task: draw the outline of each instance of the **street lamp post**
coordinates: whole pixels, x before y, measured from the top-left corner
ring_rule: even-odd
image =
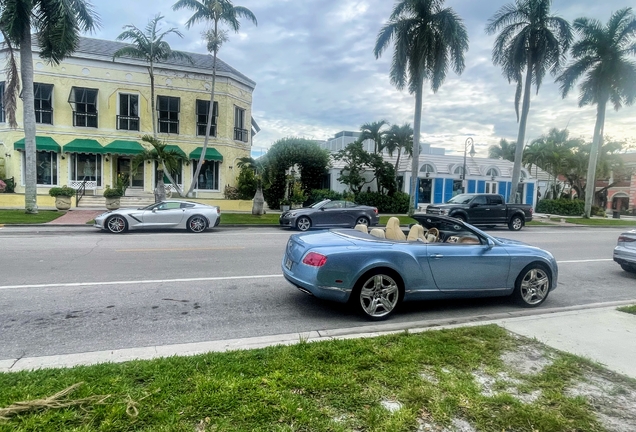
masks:
[[[462,175],[462,185],[463,193],[466,193],[467,186],[466,179],[466,162],[467,152],[469,144],[470,144],[470,153],[471,159],[476,153],[474,147],[474,143],[472,138],[468,137],[465,142],[464,155]]]

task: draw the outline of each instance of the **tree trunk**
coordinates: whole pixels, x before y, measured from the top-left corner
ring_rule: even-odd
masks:
[[[202,166],[204,162],[209,140],[214,109],[215,85],[216,75],[217,52],[215,49],[213,56],[213,60],[212,81],[211,90],[209,111],[207,120],[206,131],[202,152],[196,169],[193,176],[187,195],[190,195],[198,181],[198,177]],[[218,38],[218,19],[216,19],[214,26],[214,36]]]
[[[20,56],[21,76],[23,88],[22,96],[23,102],[23,119],[25,138],[25,212],[31,214],[38,214],[37,197],[36,144],[36,127],[34,101],[33,70],[33,63],[30,27],[26,26],[20,42]]]
[[[264,198],[262,188],[262,181],[259,180],[257,184],[257,189],[253,199],[252,215],[260,215],[264,214]]]
[[[158,180],[154,191],[155,201],[156,203],[159,202],[166,200],[165,185],[163,179],[164,171],[160,168],[157,172]]]
[[[516,196],[520,177],[526,129],[528,115],[529,113],[532,82],[532,58],[530,54],[528,54],[528,63],[526,74],[521,116],[519,124],[518,136],[515,151],[515,155],[513,169],[511,191],[508,199],[508,203],[514,203]],[[523,197],[521,197],[521,202],[523,201]]]
[[[421,78],[416,91],[415,104],[414,124],[413,145],[411,173],[410,202],[408,215],[411,216],[414,214],[417,207],[416,199],[419,176],[420,133],[422,109],[423,85],[423,78]]]
[[[160,162],[163,168],[164,172],[164,174],[168,179],[176,190],[178,194],[181,198],[185,196],[182,189],[179,186],[175,181],[174,179],[167,168],[162,158]]]
[[[603,137],[603,129],[605,117],[607,98],[603,98],[597,105],[597,117],[594,131],[594,135],[588,164],[588,168],[585,189],[585,198],[584,213],[585,217],[589,218],[591,214],[591,208],[594,197],[596,168],[598,158],[599,150],[601,146]]]
[[[149,69],[150,82],[151,92],[151,114],[152,124],[153,136],[156,140],[157,136],[157,126],[156,113],[155,98],[154,75],[154,67],[151,61]]]

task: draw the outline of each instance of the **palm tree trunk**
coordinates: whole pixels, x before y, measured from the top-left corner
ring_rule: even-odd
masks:
[[[157,137],[157,123],[156,116],[155,97],[154,74],[154,67],[151,61],[149,69],[150,82],[151,92],[151,115],[153,136],[156,140]]]
[[[25,138],[25,213],[34,214],[38,213],[37,198],[36,150],[36,127],[34,101],[33,72],[33,63],[31,39],[30,27],[26,25],[20,43],[20,56],[21,76],[23,87],[23,118]]]
[[[395,165],[395,176],[396,182],[398,177],[398,172],[399,164],[401,153],[401,146],[399,146],[398,149],[398,153]]]
[[[165,175],[174,187],[179,195],[180,197],[184,197],[183,191],[175,181],[173,177],[172,177],[163,160],[161,160],[161,166],[163,167],[164,173]]]
[[[529,53],[528,58],[528,64],[526,74],[521,116],[519,124],[518,138],[515,150],[512,179],[511,192],[508,199],[508,203],[514,203],[520,178],[521,167],[525,137],[528,114],[529,114],[532,80],[532,67],[531,56]],[[521,201],[523,201],[523,197],[521,197]]]
[[[217,50],[214,50],[213,58],[212,83],[211,87],[209,111],[207,120],[206,131],[202,152],[196,169],[192,179],[191,184],[186,195],[191,195],[195,185],[198,181],[198,177],[202,166],[205,160],[205,155],[207,150],[210,134],[214,108],[215,86],[216,76]],[[218,18],[215,19],[214,32],[214,36],[218,38]]]
[[[414,214],[417,207],[416,199],[419,176],[419,167],[420,133],[422,109],[423,87],[423,78],[421,78],[416,91],[415,104],[414,124],[413,145],[411,175],[410,200],[408,216],[412,216]]]
[[[594,132],[593,140],[589,158],[585,190],[585,202],[584,209],[585,217],[589,218],[591,214],[591,208],[595,192],[595,182],[596,168],[599,151],[603,137],[603,130],[607,99],[606,97],[597,104],[597,117]]]

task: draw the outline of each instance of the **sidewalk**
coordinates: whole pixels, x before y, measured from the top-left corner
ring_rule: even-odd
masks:
[[[258,337],[122,349],[50,356],[0,360],[0,373],[45,368],[70,367],[108,362],[123,362],[138,359],[151,359],[176,355],[187,356],[210,352],[260,348],[270,346],[295,344],[302,340],[312,342],[324,340],[372,337],[391,333],[432,331],[442,329],[493,324],[499,325],[514,333],[537,340],[553,348],[590,359],[617,373],[636,379],[636,315],[616,311],[617,306],[636,304],[635,300],[582,306],[528,311],[524,310],[466,319],[459,323],[457,318],[445,320],[429,320],[405,323],[386,322],[358,327],[329,330],[319,330],[301,334],[295,333]]]

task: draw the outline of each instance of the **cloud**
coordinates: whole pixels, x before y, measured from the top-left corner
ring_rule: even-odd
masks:
[[[253,115],[263,130],[254,138],[254,147],[263,149],[284,136],[298,136],[316,139],[327,139],[341,130],[357,130],[364,122],[385,119],[392,123],[413,123],[414,98],[406,90],[400,91],[390,84],[389,76],[391,48],[376,60],[372,52],[377,34],[390,15],[394,2],[383,0],[236,0],[233,4],[248,7],[258,18],[258,27],[243,20],[239,34],[229,33],[230,40],[221,48],[219,57],[255,81],[257,86],[253,96]],[[463,152],[463,144],[467,136],[473,136],[480,153],[503,138],[516,140],[518,128],[514,107],[515,86],[508,83],[491,61],[491,52],[494,36],[485,35],[487,20],[507,1],[446,0],[446,6],[451,7],[462,17],[469,32],[470,42],[465,71],[459,76],[449,73],[446,82],[436,94],[425,92],[422,120],[422,140],[436,147],[446,147],[449,152]],[[172,12],[173,0],[112,0],[96,5],[104,26],[94,36],[114,40],[125,23],[142,27],[157,13],[165,14],[165,28],[177,27],[185,34],[183,39],[172,37],[168,40],[175,49],[204,53],[206,48],[200,37],[205,25],[198,25],[188,30],[183,26],[191,14],[187,11]],[[533,140],[553,127],[568,127],[571,135],[591,139],[595,118],[595,107],[578,108],[578,89],[563,100],[551,77],[547,75],[538,95],[533,91],[526,140]],[[552,10],[570,21],[581,16],[595,17],[605,23],[613,11],[626,6],[625,0],[563,0],[553,2]],[[607,111],[605,133],[618,140],[636,135],[633,107],[624,107],[620,112]]]

